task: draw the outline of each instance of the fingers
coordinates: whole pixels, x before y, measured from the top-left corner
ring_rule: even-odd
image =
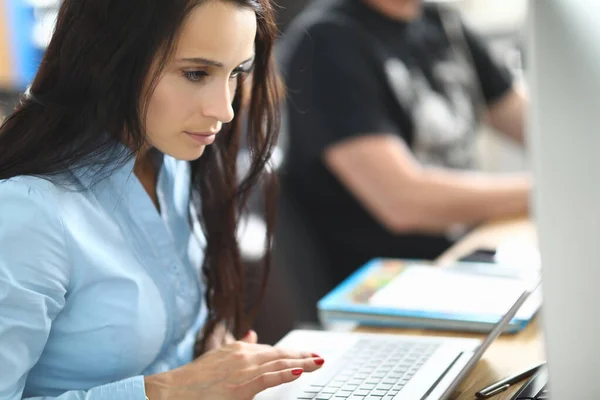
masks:
[[[253,330],[249,330],[248,333],[240,340],[246,343],[252,344],[256,344],[258,340],[256,332]]]
[[[319,356],[313,353],[289,350],[262,344],[257,344],[257,333],[251,329],[242,339],[229,345],[235,352],[242,352],[246,354],[248,363],[255,365],[261,365],[270,362],[282,359],[298,359],[296,360],[319,358]]]
[[[234,390],[239,394],[238,398],[251,399],[257,394],[269,388],[293,381],[306,372],[312,372],[322,367],[325,361],[314,353],[294,351],[263,345],[248,343],[256,340],[256,334],[252,331],[243,339],[234,344],[235,357],[247,367],[236,376],[238,381]]]
[[[270,352],[264,352],[267,353],[276,354],[280,358],[260,364],[258,362],[255,367],[248,369],[243,379],[251,380],[263,375],[267,375],[281,371],[297,369],[301,369],[305,372],[312,372],[322,367],[325,363],[324,359],[316,355],[311,354],[307,357],[293,358],[291,357],[295,354],[291,352],[287,352],[277,349],[280,353]],[[300,353],[295,356],[304,355]]]
[[[224,344],[230,344],[235,342],[236,341],[235,337],[230,333],[232,332],[227,332],[224,339]]]
[[[206,342],[205,352],[217,349],[225,345],[233,343],[236,341],[231,333],[223,322],[216,323],[216,325],[211,335]]]
[[[258,351],[252,355],[252,360],[256,365],[260,365],[274,361],[282,359],[296,359],[298,360],[319,357],[313,353],[287,350],[275,347],[268,347],[261,351]]]
[[[301,368],[305,372],[312,372],[322,367],[325,362],[323,358],[317,357],[313,358],[295,359],[281,359],[263,364],[257,367],[255,374],[260,375],[284,370]]]
[[[208,351],[220,348],[224,343],[224,339],[226,332],[227,334],[227,329],[224,324],[220,321],[215,327],[212,334],[209,338],[206,343],[206,351]]]
[[[300,368],[295,368],[291,369],[287,369],[275,372],[272,372],[260,375],[240,386],[238,390],[241,392],[243,398],[252,398],[257,394],[269,388],[294,381],[300,377],[304,371]]]

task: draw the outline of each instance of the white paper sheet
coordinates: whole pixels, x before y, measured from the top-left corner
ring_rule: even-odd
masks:
[[[494,315],[501,316],[506,313],[525,288],[526,283],[519,279],[460,272],[449,269],[419,266],[410,266],[391,282],[372,296],[369,302],[373,306],[429,312],[468,315]],[[529,318],[541,304],[541,293],[534,293],[517,314],[517,318]]]

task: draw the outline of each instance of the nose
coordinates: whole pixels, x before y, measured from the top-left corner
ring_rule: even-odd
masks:
[[[234,111],[232,105],[234,90],[231,86],[230,82],[223,83],[221,82],[215,82],[213,88],[209,91],[208,95],[205,99],[203,110],[205,116],[214,118],[223,123],[231,122],[234,117]]]

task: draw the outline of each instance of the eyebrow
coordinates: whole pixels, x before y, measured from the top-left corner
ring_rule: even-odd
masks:
[[[222,63],[210,59],[195,57],[193,58],[184,58],[177,60],[180,62],[190,62],[190,63],[206,65],[221,68],[224,66]],[[254,61],[255,55],[252,55],[251,57],[245,60],[238,64],[238,66],[241,66],[248,63],[252,61]]]

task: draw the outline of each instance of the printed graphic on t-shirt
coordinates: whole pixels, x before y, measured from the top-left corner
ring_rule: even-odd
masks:
[[[424,165],[466,169],[475,167],[476,133],[477,119],[473,99],[475,77],[470,66],[455,54],[433,64],[433,77],[443,92],[435,90],[420,69],[407,67],[405,63],[393,57],[386,62],[385,67],[391,87],[400,103],[410,114],[413,126],[413,152],[418,160]]]

